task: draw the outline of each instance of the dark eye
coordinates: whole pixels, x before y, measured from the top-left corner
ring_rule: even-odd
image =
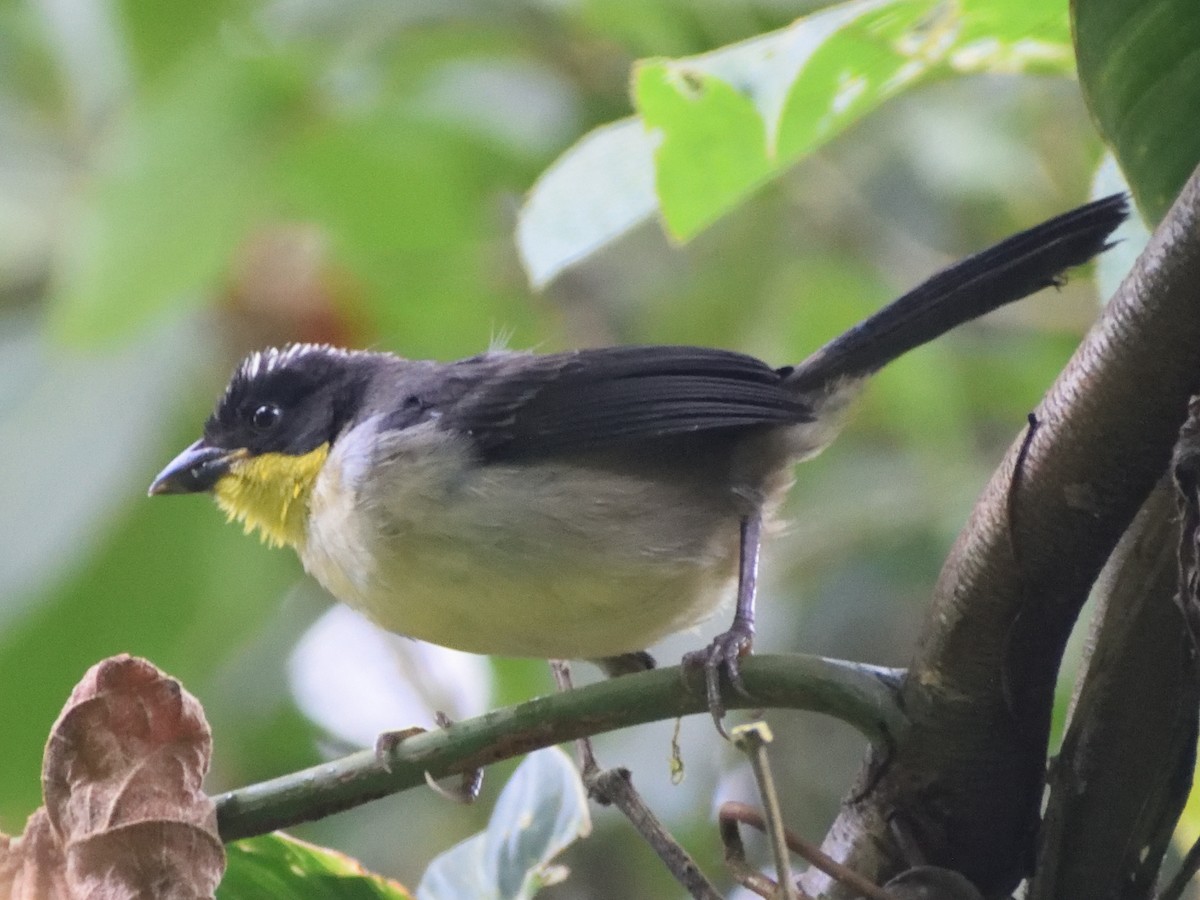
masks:
[[[276,425],[282,416],[282,413],[279,407],[273,404],[264,404],[255,409],[251,417],[251,423],[255,429],[264,431],[270,429]]]

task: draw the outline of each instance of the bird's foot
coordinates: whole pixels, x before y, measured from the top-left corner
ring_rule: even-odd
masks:
[[[702,669],[704,673],[707,704],[717,729],[722,736],[729,737],[722,722],[726,711],[721,694],[721,682],[723,673],[736,692],[747,698],[751,698],[741,676],[740,667],[741,657],[751,652],[753,640],[753,625],[736,621],[729,630],[716,636],[707,648],[684,655],[682,664],[685,670]]]
[[[443,797],[457,803],[468,804],[472,803],[478,798],[482,785],[483,769],[475,769],[461,774],[460,785],[454,788],[447,788],[440,784],[426,770],[424,777],[430,788]],[[390,773],[393,753],[405,740],[419,734],[426,733],[428,729],[418,726],[382,733],[376,739],[374,750],[376,760]],[[443,729],[454,723],[445,713],[436,710],[435,717],[436,724]]]
[[[376,759],[387,771],[391,772],[391,758],[396,749],[407,739],[416,735],[424,733],[428,730],[418,726],[380,733],[375,741],[374,752]]]

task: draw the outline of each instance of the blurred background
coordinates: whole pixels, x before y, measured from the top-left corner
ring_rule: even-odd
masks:
[[[202,498],[145,498],[150,479],[199,429],[230,370],[246,350],[291,340],[327,341],[447,360],[500,342],[547,351],[609,343],[686,342],[742,349],[782,366],[807,352],[950,261],[1085,200],[1101,151],[1074,82],[1063,78],[979,77],[935,83],[887,104],[682,248],[647,224],[536,293],[528,287],[513,242],[516,212],[536,176],[591,127],[629,114],[629,66],[639,57],[697,53],[786,24],[809,8],[802,2],[559,0],[217,0],[183,5],[130,0],[0,1],[0,453],[0,831],[14,833],[37,805],[44,738],[74,683],[93,662],[118,651],[143,655],[183,681],[203,702],[216,733],[212,793],[313,764],[368,742],[378,730],[430,723],[435,708],[459,718],[551,689],[544,663],[451,655],[376,633],[307,581],[294,557],[245,538]],[[989,474],[1098,311],[1097,294],[1082,274],[1065,288],[1007,310],[903,359],[876,379],[841,441],[799,471],[786,529],[766,552],[760,648],[905,665],[942,559]],[[684,783],[670,782],[670,722],[600,740],[601,762],[631,767],[638,787],[708,869],[720,872],[713,810],[722,799],[755,800],[750,772],[703,719],[683,723]],[[464,810],[421,789],[297,830],[415,886],[428,859],[483,826],[491,803]],[[822,835],[862,757],[864,743],[847,725],[811,715],[771,713],[787,820],[813,840]],[[546,894],[558,898],[681,896],[622,821],[599,811],[595,836],[568,852],[573,878]],[[723,618],[654,650],[670,663],[723,627]],[[492,797],[509,769],[498,766],[486,783]]]

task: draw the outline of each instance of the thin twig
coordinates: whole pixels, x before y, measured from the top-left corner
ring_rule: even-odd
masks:
[[[599,769],[592,745],[590,737],[586,736],[578,738],[575,742],[581,774],[585,780],[590,773]],[[548,661],[557,689],[561,692],[574,690],[574,688],[569,661],[553,659]]]
[[[787,847],[826,875],[869,900],[893,900],[888,893],[865,877],[828,856],[814,844],[785,828],[783,832]],[[766,823],[761,812],[748,804],[732,801],[722,804],[718,816],[724,840],[728,828],[736,833],[736,824],[741,823],[765,832]],[[727,855],[729,845],[726,841]]]
[[[765,829],[765,823],[758,811],[744,804],[728,802],[722,806],[718,816],[719,834],[722,842],[725,862],[732,875],[742,886],[768,900],[774,900],[779,886],[747,861],[745,847],[740,834],[739,824],[742,820],[738,816],[726,813],[728,809],[735,806],[752,812],[757,817],[754,823],[760,830]],[[800,900],[811,900],[810,895],[800,891]]]
[[[675,840],[645,803],[633,787],[629,771],[623,768],[597,769],[583,777],[590,796],[605,805],[613,805],[623,813],[663,862],[671,873],[695,900],[721,900],[721,896],[685,849]]]
[[[720,900],[720,895],[689,854],[673,837],[652,812],[633,787],[630,774],[625,768],[604,770],[598,764],[590,737],[577,738],[576,743],[582,779],[591,799],[602,805],[615,807],[620,810],[659,857],[670,872],[695,900]],[[550,667],[559,692],[574,691],[569,662],[562,660],[550,660]]]
[[[767,723],[759,721],[735,727],[730,734],[735,746],[747,756],[753,771],[765,812],[766,831],[775,863],[777,879],[777,895],[783,900],[796,900],[780,804],[766,750],[767,745],[774,739]]]

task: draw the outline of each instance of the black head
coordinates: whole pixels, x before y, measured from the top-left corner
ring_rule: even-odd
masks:
[[[204,444],[228,450],[246,450],[251,456],[269,452],[300,456],[332,441],[358,412],[376,361],[372,354],[337,349],[327,345],[295,344],[279,349],[273,348],[251,354],[239,365],[204,429]]]
[[[338,349],[327,345],[296,344],[254,352],[239,365],[204,428],[203,438],[187,449],[163,471],[151,487],[151,494],[210,490],[234,459],[274,453],[300,457],[334,440],[359,412],[371,378],[380,365],[381,355]]]

